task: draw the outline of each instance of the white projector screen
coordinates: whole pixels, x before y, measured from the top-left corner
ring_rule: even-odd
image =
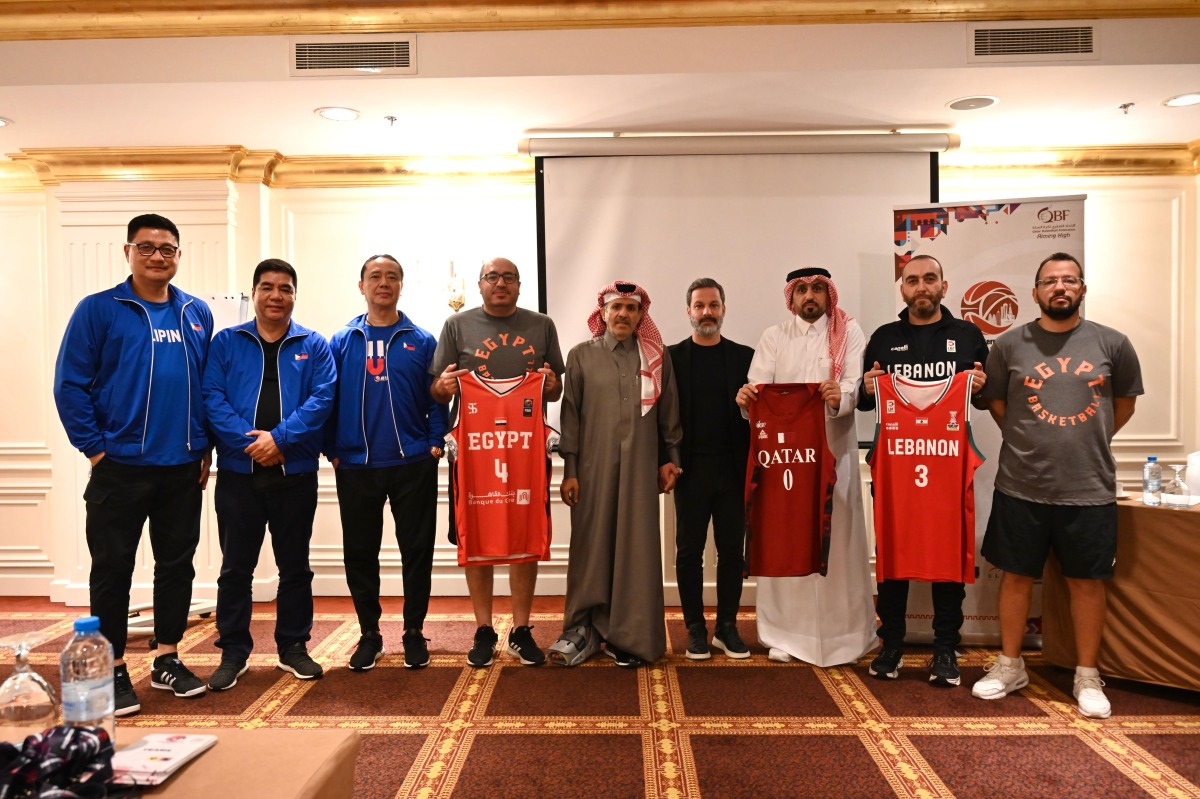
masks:
[[[565,355],[571,346],[591,337],[585,324],[600,288],[616,278],[644,285],[652,300],[650,312],[669,345],[691,334],[686,312],[686,288],[695,277],[713,277],[725,287],[727,311],[723,335],[753,348],[764,329],[789,318],[783,295],[787,272],[804,265],[828,268],[838,289],[840,306],[857,319],[867,338],[878,325],[895,318],[897,298],[892,241],[893,207],[908,202],[929,203],[931,163],[929,153],[869,154],[562,157],[541,159],[546,311],[555,319]],[[860,440],[871,436],[873,420],[859,419]]]

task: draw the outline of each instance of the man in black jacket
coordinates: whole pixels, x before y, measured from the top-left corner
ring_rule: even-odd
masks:
[[[681,421],[684,433],[681,450],[683,470],[676,485],[676,569],[680,598],[688,634],[687,658],[702,660],[711,657],[704,612],[703,593],[703,559],[710,519],[713,525],[717,556],[717,618],[712,644],[732,658],[749,658],[749,650],[738,633],[736,622],[742,587],[744,532],[744,486],[750,427],[734,401],[738,389],[745,384],[754,349],[722,337],[720,331],[726,310],[724,288],[710,277],[693,280],[687,291],[687,311],[694,333],[669,349],[680,397]]]
[[[973,374],[972,393],[977,395],[986,378],[983,370],[988,354],[987,343],[977,326],[954,317],[941,302],[948,287],[940,263],[930,255],[917,255],[906,264],[900,278],[901,295],[907,307],[899,314],[899,320],[882,326],[873,333],[864,352],[864,376],[856,409],[867,412],[875,409],[874,379],[889,371],[914,380],[941,380],[963,371]],[[961,681],[955,648],[959,644],[965,584],[958,582],[933,582],[931,588],[934,611],[933,627],[935,652],[929,680],[936,685],[957,686]],[[870,675],[880,679],[897,679],[902,662],[909,581],[887,579],[878,584],[877,611],[881,624],[877,634],[882,640],[882,649],[869,667]],[[977,397],[972,404],[983,409]]]

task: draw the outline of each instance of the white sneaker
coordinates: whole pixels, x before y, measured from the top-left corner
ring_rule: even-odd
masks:
[[[988,700],[1001,698],[1028,685],[1029,681],[1022,657],[1011,659],[1001,654],[995,663],[985,667],[986,676],[975,683],[972,689],[972,693],[975,697]]]
[[[1098,674],[1081,674],[1077,670],[1074,680],[1074,695],[1078,702],[1078,709],[1083,717],[1102,719],[1110,717],[1111,713],[1111,706],[1102,689],[1105,684],[1100,678]]]
[[[771,661],[783,663],[789,662],[793,659],[788,653],[781,649],[773,647],[770,647],[768,654],[768,659]]]

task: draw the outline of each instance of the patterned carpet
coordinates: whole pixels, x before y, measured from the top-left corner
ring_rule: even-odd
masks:
[[[1113,718],[1096,722],[1079,717],[1070,696],[1071,674],[1029,654],[1031,685],[1019,694],[992,703],[973,699],[969,689],[996,652],[970,649],[962,660],[963,687],[939,690],[926,684],[929,650],[911,649],[898,682],[880,682],[867,676],[866,664],[828,669],[769,662],[755,639],[752,616],[740,625],[754,656],[737,662],[720,655],[698,663],[682,657],[687,635],[677,611],[667,618],[672,653],[653,668],[626,671],[602,656],[578,668],[528,668],[502,653],[491,668],[476,670],[464,666],[475,625],[468,613],[435,613],[426,625],[433,662],[424,670],[403,669],[400,616],[385,614],[382,632],[389,652],[372,672],[352,673],[344,666],[359,637],[352,614],[318,613],[309,650],[328,670],[321,681],[302,682],[272,667],[272,616],[258,613],[252,630],[261,650],[234,690],[185,701],[148,686],[148,639],[132,638],[128,661],[144,710],[119,726],[355,728],[362,734],[355,799],[406,797],[595,797],[677,799],[726,797],[933,798],[1200,798],[1200,694],[1110,680]],[[33,654],[34,668],[57,685],[57,657],[76,612],[0,612],[0,635],[47,627],[56,637]],[[213,621],[194,619],[181,646],[186,662],[204,678],[219,664]],[[543,612],[534,616],[535,638],[546,647],[560,628],[560,616]],[[511,619],[501,616],[497,627],[503,641]],[[7,676],[12,654],[6,654],[0,677]]]

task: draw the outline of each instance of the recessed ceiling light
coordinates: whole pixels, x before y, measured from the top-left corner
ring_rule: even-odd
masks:
[[[4,117],[0,117],[0,127],[2,127],[14,124],[13,120]]]
[[[1163,104],[1170,107],[1183,107],[1192,106],[1200,104],[1200,92],[1190,92],[1172,97],[1164,101]]]
[[[966,111],[977,110],[990,107],[999,102],[998,98],[993,96],[971,96],[957,99],[947,103],[947,107],[953,110],[960,111]]]
[[[322,107],[314,109],[314,113],[327,120],[340,122],[357,120],[360,115],[358,111],[354,109],[343,107]]]

